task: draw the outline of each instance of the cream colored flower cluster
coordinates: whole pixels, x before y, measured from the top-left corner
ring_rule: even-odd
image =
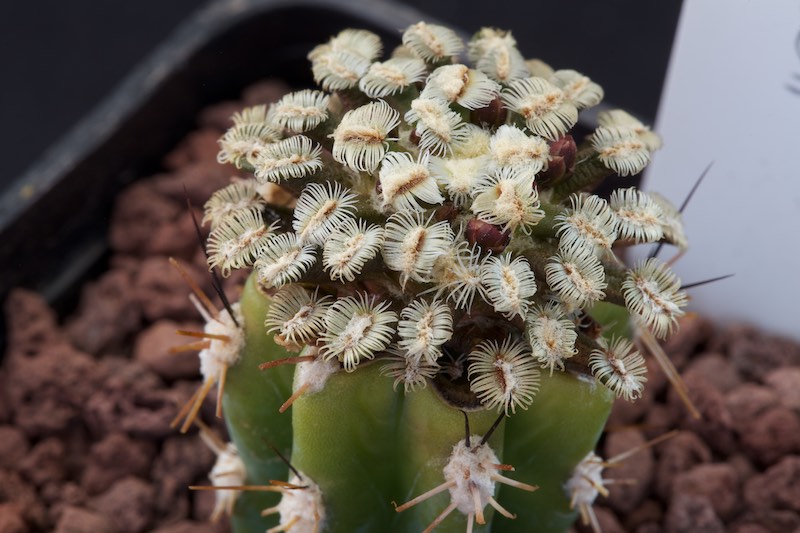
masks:
[[[582,111],[602,102],[602,87],[574,70],[554,70],[538,60],[525,60],[510,33],[485,27],[466,42],[449,28],[421,22],[404,30],[402,44],[385,57],[380,37],[366,30],[345,30],[308,53],[318,90],[306,89],[289,94],[273,105],[248,108],[233,117],[234,126],[220,139],[219,161],[252,172],[253,179],[232,183],[206,203],[209,264],[227,276],[232,269],[251,268],[260,286],[273,297],[264,329],[286,348],[313,355],[330,371],[356,371],[365,360],[381,359],[385,373],[408,392],[433,382],[440,386],[467,387],[475,402],[509,414],[534,402],[541,370],[589,372],[621,396],[632,400],[641,394],[645,368],[641,354],[624,338],[604,340],[591,313],[599,301],[626,308],[640,330],[662,338],[674,328],[687,299],[675,275],[654,257],[630,270],[618,258],[616,250],[625,246],[664,242],[682,249],[687,246],[679,211],[663,198],[627,187],[604,199],[591,192],[608,175],[630,176],[641,171],[660,144],[658,137],[631,115],[619,110],[600,112],[597,131],[578,142],[570,135]],[[267,190],[277,185],[293,196],[292,207],[271,205]]]

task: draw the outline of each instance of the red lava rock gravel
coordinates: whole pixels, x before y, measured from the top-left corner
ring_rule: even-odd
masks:
[[[229,529],[224,520],[212,525],[205,520],[212,506],[212,493],[187,491],[189,484],[205,484],[215,457],[195,434],[179,435],[168,424],[196,388],[199,377],[196,353],[168,354],[169,348],[184,342],[174,331],[199,328],[199,316],[187,297],[189,289],[167,260],[170,255],[179,259],[186,270],[210,294],[210,280],[186,203],[186,190],[197,216],[209,194],[230,182],[236,171],[216,164],[217,139],[230,123],[230,115],[245,105],[274,101],[287,90],[282,83],[261,83],[246,89],[242,102],[225,102],[202,111],[198,128],[164,158],[163,173],[137,181],[119,196],[109,231],[110,270],[85,285],[73,314],[60,320],[39,295],[23,290],[14,290],[4,304],[9,340],[0,371],[0,533],[98,533],[219,533]],[[605,533],[790,532],[800,528],[800,345],[745,326],[718,327],[701,317],[689,314],[681,322],[680,331],[663,345],[689,387],[689,396],[703,418],[693,419],[658,367],[648,360],[649,379],[644,398],[632,405],[620,400],[598,449],[608,458],[636,447],[675,428],[676,436],[634,454],[606,472],[611,496],[599,499],[594,509]],[[236,274],[224,282],[232,298],[244,277]],[[203,408],[203,419],[216,423],[210,403]],[[213,428],[222,435],[225,430],[217,423]],[[590,531],[579,524],[574,531]]]

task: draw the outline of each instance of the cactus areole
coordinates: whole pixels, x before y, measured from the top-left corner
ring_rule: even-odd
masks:
[[[646,384],[645,363],[632,338],[638,335],[651,347],[674,329],[687,299],[676,276],[656,258],[628,268],[617,256],[620,248],[645,243],[667,243],[682,250],[687,246],[679,211],[661,197],[626,187],[604,199],[591,192],[608,176],[640,173],[660,144],[659,137],[623,110],[601,112],[597,130],[584,140],[570,135],[580,112],[601,102],[603,90],[583,74],[522,57],[510,32],[484,27],[466,43],[447,27],[421,22],[405,29],[401,46],[387,52],[372,32],[346,29],[308,54],[318,89],[290,93],[272,105],[247,108],[233,116],[233,127],[220,139],[218,161],[252,173],[215,193],[205,206],[209,268],[226,277],[234,268],[252,271],[240,300],[221,309],[196,301],[206,319],[203,386],[179,415],[189,429],[205,396],[214,388],[233,441],[237,476],[215,469],[214,487],[237,532],[564,531],[592,504],[591,478],[575,482],[576,467],[595,448],[615,397],[636,401]]]

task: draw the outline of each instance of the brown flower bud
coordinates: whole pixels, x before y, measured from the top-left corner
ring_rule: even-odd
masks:
[[[498,95],[487,106],[473,110],[470,117],[471,122],[481,125],[485,124],[491,127],[496,128],[505,123],[507,115],[507,111],[502,101]]]
[[[438,207],[434,213],[434,219],[438,222],[444,221],[453,222],[458,214],[459,214],[460,210],[451,203],[446,203],[440,207]]]
[[[470,244],[477,244],[482,250],[491,252],[496,254],[502,252],[508,244],[510,240],[510,231],[477,219],[471,219],[468,223],[465,232],[465,237]]]
[[[554,141],[547,141],[550,148],[550,158],[547,170],[541,171],[537,177],[538,184],[545,186],[559,179],[569,172],[573,171],[576,161],[577,147],[575,142],[571,135],[568,134]]]

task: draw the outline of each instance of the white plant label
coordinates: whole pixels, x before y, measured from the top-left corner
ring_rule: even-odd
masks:
[[[710,170],[683,214],[691,248],[673,267],[685,284],[733,273],[734,277],[690,290],[692,301],[689,308],[705,313],[720,323],[749,322],[772,332],[800,338],[800,0],[685,0],[655,130],[664,138],[664,148],[655,154],[645,180],[645,189],[659,191],[679,206],[703,170],[713,162]],[[674,250],[665,248],[659,257],[666,260]],[[642,246],[641,255],[650,251]]]

